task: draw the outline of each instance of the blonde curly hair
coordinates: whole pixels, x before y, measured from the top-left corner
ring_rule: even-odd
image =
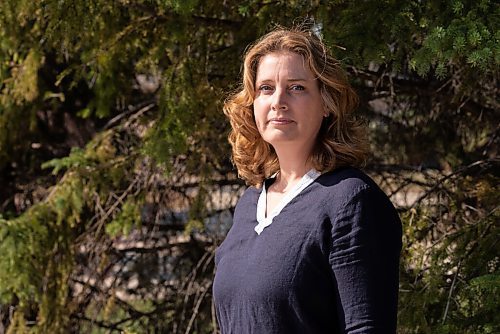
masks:
[[[224,113],[229,119],[232,128],[228,138],[232,148],[232,158],[240,176],[249,185],[261,187],[264,180],[280,170],[279,162],[274,148],[261,137],[255,123],[253,105],[255,94],[255,84],[257,69],[262,58],[270,53],[291,52],[301,55],[318,81],[323,105],[329,116],[323,119],[310,160],[315,169],[324,172],[343,166],[358,166],[364,163],[367,151],[366,130],[360,123],[353,118],[352,113],[358,103],[358,97],[348,82],[346,75],[339,63],[329,52],[322,41],[309,29],[294,28],[290,29],[278,27],[258,40],[248,48],[244,58],[243,78],[241,88],[224,102]]]

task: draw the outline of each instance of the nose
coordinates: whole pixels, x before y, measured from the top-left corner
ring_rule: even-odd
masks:
[[[286,93],[285,89],[277,88],[274,92],[271,106],[272,110],[288,110],[288,103],[286,97]]]

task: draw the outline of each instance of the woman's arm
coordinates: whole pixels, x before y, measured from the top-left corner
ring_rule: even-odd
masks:
[[[399,258],[401,247],[401,225],[398,215],[389,200],[381,190],[366,184],[354,189],[350,189],[342,202],[332,206],[336,209],[332,213],[332,235],[329,259],[337,287],[339,300],[338,315],[345,328],[345,332],[351,334],[387,334],[396,333],[397,314]]]

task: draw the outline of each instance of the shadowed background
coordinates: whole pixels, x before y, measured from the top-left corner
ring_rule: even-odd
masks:
[[[3,0],[0,9],[0,333],[217,333],[211,293],[214,251],[230,227],[234,205],[244,186],[230,161],[230,148],[226,139],[230,127],[222,112],[223,99],[239,85],[243,52],[248,44],[278,24],[288,26],[308,19],[342,63],[361,99],[358,114],[369,125],[372,154],[365,169],[381,186],[399,210],[404,224],[404,242],[400,286],[399,333],[494,333],[499,331],[498,290],[500,285],[498,236],[499,124],[498,82],[500,6],[494,1],[312,1],[46,0]]]

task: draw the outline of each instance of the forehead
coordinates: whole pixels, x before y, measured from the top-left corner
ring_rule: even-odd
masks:
[[[312,72],[309,68],[304,58],[300,54],[289,52],[279,52],[277,53],[271,53],[266,55],[261,58],[257,67],[256,81],[268,80],[291,79],[314,80],[314,76]]]

